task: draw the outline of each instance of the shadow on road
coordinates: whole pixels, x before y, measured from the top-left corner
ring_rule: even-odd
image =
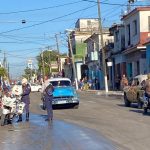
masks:
[[[131,104],[132,105],[128,108],[132,107],[130,108],[138,108],[138,105],[136,104]],[[125,104],[117,104],[117,106],[124,107],[126,108]]]

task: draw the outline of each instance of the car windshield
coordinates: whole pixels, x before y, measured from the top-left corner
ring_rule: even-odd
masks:
[[[54,86],[70,86],[71,85],[70,81],[66,81],[62,80],[63,81],[50,81],[50,83]]]

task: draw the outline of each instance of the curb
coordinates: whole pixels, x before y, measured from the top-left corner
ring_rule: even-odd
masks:
[[[78,90],[78,92],[86,93],[84,92],[89,93],[91,93],[102,96],[112,96],[123,97],[124,93],[123,95],[123,91],[110,91],[107,93],[103,90]]]

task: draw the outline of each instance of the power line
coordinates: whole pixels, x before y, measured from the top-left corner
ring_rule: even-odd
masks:
[[[117,3],[113,3],[103,2],[99,2],[102,4],[109,5],[122,6],[128,6],[128,4],[123,4]],[[81,0],[83,1],[95,3],[97,4],[97,2],[92,0]],[[132,6],[142,6],[140,5],[132,4]],[[147,5],[141,5],[144,6],[149,6]]]
[[[17,31],[29,28],[41,25],[46,23],[51,22],[55,20],[63,18],[74,14],[80,12],[84,10],[86,10],[95,6],[97,5],[92,5],[92,6],[81,9],[68,14],[58,17],[48,20],[44,21],[40,23],[35,24],[28,26],[20,28],[10,30],[2,32],[0,34],[9,33],[10,32]]]
[[[36,11],[39,11],[49,9],[60,7],[74,4],[82,2],[82,0],[80,1],[72,2],[64,4],[53,6],[41,8],[33,9],[28,10],[24,10],[9,12],[1,12],[0,15],[6,15],[11,14],[24,13]]]
[[[0,42],[1,43],[13,43],[22,44],[26,43],[33,44],[46,45],[44,44],[32,41],[29,41],[18,39],[11,37],[10,37],[6,35],[0,35],[0,36],[10,39],[17,40],[17,42],[10,42],[12,41],[8,42]],[[19,41],[21,42],[18,42]]]

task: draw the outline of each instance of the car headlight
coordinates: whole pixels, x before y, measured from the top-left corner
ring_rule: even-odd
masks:
[[[78,97],[73,97],[72,100],[77,101],[78,101]]]

